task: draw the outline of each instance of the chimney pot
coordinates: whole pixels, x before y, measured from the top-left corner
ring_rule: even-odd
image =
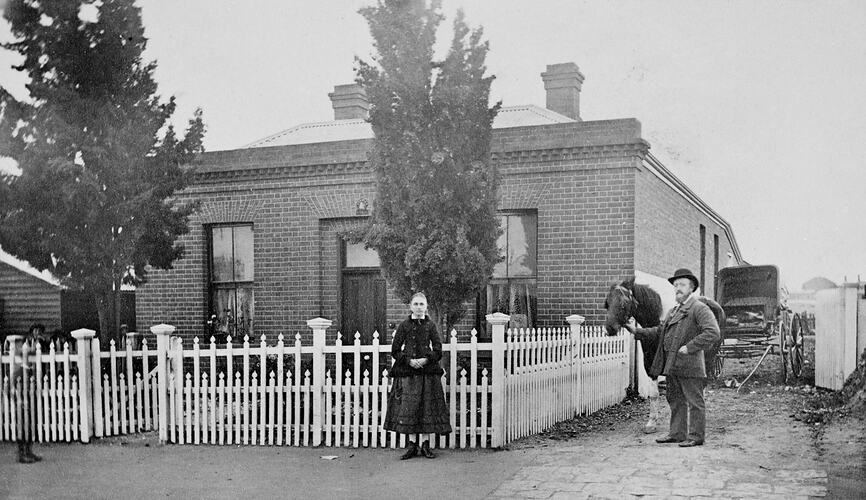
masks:
[[[360,84],[355,83],[351,84],[336,85],[333,92],[328,94],[332,102],[335,120],[366,119],[370,106],[365,90]]]
[[[546,92],[546,108],[550,110],[580,121],[579,102],[581,87],[585,77],[579,70],[578,66],[572,62],[564,63],[548,65],[546,71],[541,74]]]

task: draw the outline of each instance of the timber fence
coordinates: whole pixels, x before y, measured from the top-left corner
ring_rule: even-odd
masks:
[[[374,447],[404,447],[406,437],[383,429],[389,386],[390,342],[374,333],[371,345],[362,345],[358,333],[346,344],[339,332],[332,344],[325,341],[330,321],[318,318],[308,321],[314,342],[303,346],[300,333],[290,340],[279,334],[274,344],[264,338],[203,344],[196,338],[186,349],[169,324],[150,328],[157,338],[155,350],[144,340],[138,349],[131,340],[119,351],[112,341],[104,352],[90,329],[73,332],[77,348],[73,354],[67,345],[62,353],[27,353],[25,346],[11,342],[9,352],[3,355],[0,394],[0,435],[4,441],[27,435],[38,441],[89,441],[89,438],[158,430],[160,441],[181,444]],[[456,330],[443,340],[443,382],[452,430],[451,434],[428,437],[434,447],[462,448],[499,447],[519,438],[545,430],[555,423],[620,402],[626,391],[633,348],[629,335],[607,336],[602,327],[584,327],[582,316],[568,316],[568,328],[506,329],[509,316],[498,313],[487,316],[492,332],[491,342],[479,342],[473,329],[468,342],[459,342]],[[23,370],[15,371],[16,359]]]

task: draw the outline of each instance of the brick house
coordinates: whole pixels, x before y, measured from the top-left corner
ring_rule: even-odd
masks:
[[[345,243],[340,234],[369,218],[375,191],[373,174],[366,161],[372,142],[372,130],[364,120],[368,106],[363,90],[358,85],[340,85],[330,94],[336,118],[332,121],[299,125],[238,149],[205,153],[198,159],[194,184],[180,195],[182,199],[200,201],[200,208],[190,220],[190,232],[182,238],[187,254],[169,271],[153,271],[149,283],[137,289],[138,326],[172,323],[185,338],[205,333],[210,318],[255,334],[308,333],[305,320],[319,316],[334,320],[334,331],[361,331],[364,337],[404,318],[408,308],[389,290],[379,270],[377,255],[361,246]],[[608,285],[638,271],[663,278],[679,267],[688,267],[699,273],[706,295],[713,296],[715,271],[726,265],[743,262],[730,225],[651,155],[637,119],[582,121],[579,114],[580,90],[584,78],[574,63],[549,65],[541,76],[547,93],[546,109],[533,105],[504,107],[493,124],[492,159],[501,171],[500,220],[505,232],[499,242],[507,259],[496,268],[489,289],[470,304],[466,324],[481,327],[486,312],[501,311],[512,315],[513,325],[560,326],[566,315],[579,313],[595,324],[603,319],[602,301]]]

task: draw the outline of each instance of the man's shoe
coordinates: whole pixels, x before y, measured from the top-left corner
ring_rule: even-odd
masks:
[[[683,442],[683,439],[676,438],[669,435],[656,439],[656,442],[661,444],[674,443],[679,443]]]
[[[402,456],[401,454],[400,460],[406,460],[412,458],[418,454],[418,448],[415,442],[410,441],[406,451]]]
[[[703,441],[693,440],[690,439],[682,442],[680,442],[678,446],[683,447],[690,447],[699,446],[703,445]]]

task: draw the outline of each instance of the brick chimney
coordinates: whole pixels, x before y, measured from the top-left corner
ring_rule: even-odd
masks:
[[[546,108],[579,121],[581,120],[579,110],[580,92],[584,77],[579,70],[577,65],[572,62],[548,65],[546,71],[541,74],[546,92]]]
[[[352,84],[336,85],[333,92],[328,94],[332,102],[335,120],[366,119],[370,106],[364,88],[358,84],[354,83]]]

